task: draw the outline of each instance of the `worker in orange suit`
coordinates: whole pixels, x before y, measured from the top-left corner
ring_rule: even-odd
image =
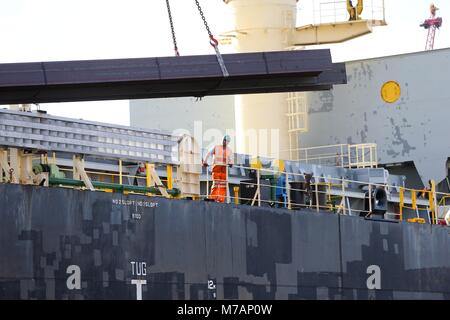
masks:
[[[230,135],[225,135],[223,139],[222,144],[214,146],[206,155],[203,161],[203,166],[208,166],[208,161],[209,157],[213,156],[212,167],[212,176],[213,182],[211,190],[211,193],[209,198],[217,202],[223,203],[225,200],[227,189],[227,166],[231,167],[233,164],[233,155],[232,151],[228,146],[231,140]]]

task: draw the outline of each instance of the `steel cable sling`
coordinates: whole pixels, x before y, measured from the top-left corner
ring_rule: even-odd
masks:
[[[221,69],[224,77],[228,77],[229,75],[222,56],[219,50],[218,45],[219,44],[217,39],[215,39],[209,27],[205,17],[202,9],[198,0],[194,0],[199,11],[199,12],[204,24],[210,40],[210,44],[214,49],[216,53],[217,59]]]
[[[170,4],[169,0],[166,0],[166,2],[168,14],[170,25],[172,36],[174,48],[175,54],[176,56],[180,56],[178,49],[176,37],[173,20],[171,12]]]

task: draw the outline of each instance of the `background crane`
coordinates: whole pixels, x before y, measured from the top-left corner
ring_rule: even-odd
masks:
[[[442,18],[440,17],[436,17],[436,11],[440,9],[433,4],[431,4],[430,7],[430,11],[431,15],[429,19],[425,20],[420,26],[423,27],[428,30],[427,38],[426,43],[425,50],[433,50],[434,48],[434,43],[436,32],[436,30],[440,28],[442,25]]]

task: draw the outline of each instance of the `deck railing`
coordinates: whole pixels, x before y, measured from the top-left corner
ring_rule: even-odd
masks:
[[[314,25],[329,23],[335,23],[348,22],[350,17],[347,7],[347,0],[302,0],[302,4],[299,6],[297,14],[301,25],[313,24]],[[381,24],[385,23],[385,5],[384,0],[364,0],[364,5],[362,13],[359,15],[356,11],[356,19],[369,20],[376,24]],[[356,6],[358,1],[354,1]]]
[[[373,213],[374,197],[373,190],[380,189],[386,190],[388,207],[384,215],[386,220],[403,221],[436,224],[443,224],[445,215],[450,209],[450,194],[436,191],[435,186],[428,190],[420,190],[407,188],[400,186],[364,181],[357,181],[343,177],[317,176],[312,174],[287,172],[271,168],[251,167],[236,165],[232,168],[247,171],[252,169],[256,177],[251,181],[243,181],[233,176],[224,181],[226,188],[226,203],[247,204],[253,206],[262,206],[267,205],[290,209],[307,208],[318,211],[326,211],[344,215],[357,215],[367,217]],[[140,181],[139,185],[149,187],[154,185],[148,169],[141,175],[131,174],[121,161],[118,161],[118,172],[105,172],[90,169],[86,171],[92,181],[107,182],[129,185],[131,181]],[[167,188],[172,187],[176,171],[171,166],[165,169],[167,178],[161,180]],[[206,178],[206,193],[199,195],[199,199],[208,198],[211,180],[208,167]],[[255,190],[251,197],[241,196],[240,188],[243,186],[250,186]],[[281,197],[271,197],[267,199],[261,195],[264,188],[281,195]],[[65,172],[70,176],[73,169],[63,166],[59,170]],[[48,157],[48,161],[56,163],[56,157]],[[300,194],[304,200],[292,199],[293,194],[296,198]],[[363,200],[367,205],[362,205],[353,200]],[[282,176],[284,177],[284,185],[279,183]],[[410,217],[406,218],[405,213],[408,209]],[[156,194],[145,193],[150,197]],[[411,212],[416,212],[415,216],[411,216]]]
[[[378,164],[377,157],[377,144],[371,143],[366,143],[362,144],[341,144],[293,149],[292,152],[298,156],[292,160],[308,163],[341,167],[348,168],[377,168]]]
[[[388,203],[397,205],[394,211],[387,209],[384,217],[388,220],[404,221],[421,223],[442,224],[444,220],[446,202],[450,202],[450,194],[429,190],[412,189],[399,186],[362,181],[357,181],[349,179],[309,175],[303,173],[281,172],[267,168],[255,168],[238,165],[233,168],[256,171],[256,179],[252,182],[239,182],[239,186],[230,187],[230,183],[227,179],[222,182],[227,184],[227,193],[226,202],[240,204],[244,202],[252,206],[258,206],[267,205],[281,207],[288,209],[299,208],[308,208],[318,211],[330,211],[345,215],[358,215],[367,217],[373,213],[373,190],[382,189],[386,191]],[[285,196],[285,200],[275,199],[263,199],[261,192],[262,188],[281,189]],[[247,185],[256,188],[254,196],[251,198],[239,196],[239,187]],[[293,202],[291,198],[291,192],[300,192],[308,196],[309,200],[304,203]],[[283,174],[285,178],[285,185],[281,186],[267,183],[267,179],[261,178],[271,176],[278,179]],[[306,181],[308,175],[311,181],[308,187],[303,189],[291,187],[291,181]],[[367,201],[368,208],[358,208],[351,202],[356,199]],[[405,219],[404,209],[416,210],[417,217]],[[427,212],[425,218],[421,218],[419,212]],[[210,196],[208,192],[199,198],[206,198]],[[426,193],[424,197],[418,194]]]

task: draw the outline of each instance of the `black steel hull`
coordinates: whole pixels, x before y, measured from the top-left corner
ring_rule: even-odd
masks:
[[[188,299],[450,299],[450,237],[448,228],[439,226],[383,222],[313,211],[291,211],[280,209],[227,205],[199,201],[177,200],[66,189],[2,184],[0,190],[0,299],[138,299]]]

